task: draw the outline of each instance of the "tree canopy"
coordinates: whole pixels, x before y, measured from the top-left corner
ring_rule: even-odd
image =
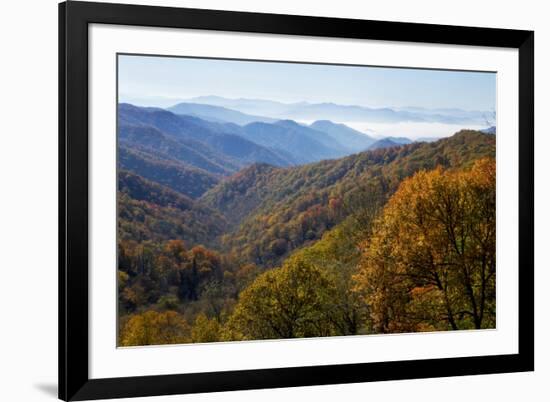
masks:
[[[371,237],[362,243],[363,253],[358,273],[355,277],[357,291],[361,293],[364,301],[370,308],[375,332],[396,332],[447,329],[491,328],[495,323],[495,286],[496,264],[495,255],[496,229],[496,176],[494,159],[480,159],[469,171],[446,171],[440,168],[430,171],[423,171],[404,181],[386,205],[380,218],[376,220]]]
[[[234,338],[239,339],[261,339],[327,336],[333,333],[332,327],[333,301],[335,294],[335,285],[324,271],[303,261],[292,261],[280,268],[271,270],[261,275],[247,288],[239,295],[239,300],[229,321],[229,328]]]
[[[171,171],[170,183],[160,183],[153,174],[160,170],[147,164],[147,179],[133,171],[118,171],[118,278],[119,346],[203,342],[486,328],[494,328],[496,320],[496,180],[494,136],[472,131],[465,131],[433,143],[420,143],[360,153],[343,158],[283,169],[265,164],[254,164],[221,181],[203,195],[192,198],[177,190],[179,180],[189,182],[166,161],[163,166]]]

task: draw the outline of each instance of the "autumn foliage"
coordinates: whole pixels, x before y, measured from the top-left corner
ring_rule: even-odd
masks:
[[[333,334],[332,326],[333,304],[336,290],[334,284],[327,275],[320,269],[303,261],[286,263],[282,268],[271,270],[261,275],[247,288],[240,294],[238,303],[228,323],[228,328],[232,332],[231,337],[238,339],[263,339],[326,336]]]
[[[171,182],[172,190],[122,170],[119,180],[118,269],[119,346],[124,346],[387,333],[492,328],[496,326],[496,178],[494,137],[466,130],[444,140],[356,154],[349,157],[291,168],[277,168],[263,164],[249,166],[194,200],[175,191],[177,180]]]
[[[495,286],[496,266],[495,253],[496,235],[495,231],[496,215],[495,201],[496,187],[495,162],[491,159],[481,159],[470,170],[453,172],[438,168],[429,172],[423,171],[404,181],[374,224],[373,235],[362,243],[363,254],[355,280],[357,289],[370,309],[374,332],[396,332],[453,329],[488,328],[495,326]]]

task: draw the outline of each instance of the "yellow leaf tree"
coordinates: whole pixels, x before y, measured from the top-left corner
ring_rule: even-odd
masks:
[[[240,294],[238,302],[225,330],[227,339],[266,339],[326,336],[333,334],[333,321],[332,317],[334,306],[333,301],[335,294],[334,284],[326,273],[322,270],[301,260],[288,261],[283,267],[268,271],[259,276],[253,283]]]
[[[184,318],[174,311],[159,312],[152,310],[139,314],[133,315],[124,326],[121,331],[120,338],[120,342],[121,346],[135,346],[185,343],[189,342],[189,337],[190,329]]]
[[[204,313],[200,313],[196,318],[193,325],[191,333],[192,342],[199,343],[214,342],[219,341],[220,335],[220,327],[218,322],[215,318],[209,319]]]
[[[368,305],[375,333],[481,328],[495,327],[495,287],[496,265],[495,251],[496,237],[496,176],[494,159],[482,159],[477,161],[471,169],[463,171],[446,171],[441,168],[420,172],[405,180],[389,201],[374,225],[371,237],[362,244],[363,252],[358,271],[354,278],[356,290]]]

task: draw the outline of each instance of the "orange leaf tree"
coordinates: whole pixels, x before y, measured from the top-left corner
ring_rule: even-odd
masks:
[[[423,171],[404,181],[385,207],[381,215],[374,224],[371,237],[362,244],[363,253],[355,279],[355,287],[369,307],[374,332],[400,332],[453,329],[488,328],[495,326],[495,287],[496,265],[495,251],[496,237],[496,176],[494,159],[479,159],[471,169],[463,171],[445,171],[441,167],[429,172]]]

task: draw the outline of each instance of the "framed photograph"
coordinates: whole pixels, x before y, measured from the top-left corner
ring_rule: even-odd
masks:
[[[528,31],[97,3],[70,1],[59,5],[59,397],[65,401],[527,371],[534,370],[534,259],[533,246],[534,32]]]

